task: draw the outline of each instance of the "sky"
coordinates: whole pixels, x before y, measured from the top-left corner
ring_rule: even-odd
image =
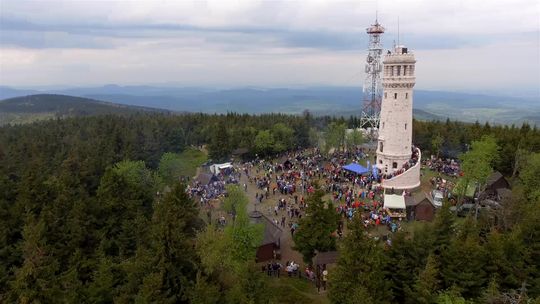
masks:
[[[346,86],[361,86],[364,80],[364,65],[368,40],[365,30],[374,20],[377,12],[379,21],[386,29],[383,39],[384,47],[389,50],[398,36],[398,17],[399,21],[399,41],[413,51],[416,57],[417,88],[437,90],[478,91],[531,91],[540,96],[540,0],[436,0],[324,1],[320,0],[278,1],[242,1],[238,0],[186,1],[135,0],[113,1],[98,0],[40,1],[0,0],[0,84],[15,87],[60,86],[88,86],[108,84],[137,85],[218,86],[264,86],[269,87],[325,85]]]

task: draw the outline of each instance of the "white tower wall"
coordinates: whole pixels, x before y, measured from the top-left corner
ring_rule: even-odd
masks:
[[[393,175],[397,171],[403,168],[403,165],[410,160],[412,153],[412,120],[413,88],[415,84],[414,70],[416,61],[413,54],[409,53],[405,47],[397,46],[394,53],[386,55],[383,62],[383,76],[382,80],[383,92],[380,119],[377,153],[377,165],[382,174]]]

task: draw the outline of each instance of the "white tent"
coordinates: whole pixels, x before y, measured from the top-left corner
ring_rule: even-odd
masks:
[[[210,170],[213,174],[217,174],[222,170],[233,167],[231,163],[229,162],[225,163],[219,164],[214,164],[210,166]]]
[[[384,197],[384,208],[393,209],[405,209],[406,207],[405,203],[405,199],[403,195],[389,194],[385,194]]]

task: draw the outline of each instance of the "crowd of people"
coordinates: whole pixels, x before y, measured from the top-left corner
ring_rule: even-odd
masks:
[[[210,180],[206,181],[199,178],[195,178],[190,185],[187,186],[186,191],[192,198],[197,198],[200,202],[202,206],[208,206],[210,201],[221,197],[226,195],[226,184],[238,184],[241,177],[241,172],[234,170],[229,170],[226,172],[221,172],[215,175],[211,176]]]
[[[262,271],[267,273],[268,276],[280,277],[281,273],[281,269],[283,268],[283,265],[277,261],[273,261],[269,262],[262,266]],[[286,261],[285,268],[286,274],[287,272],[288,277],[292,277],[296,276],[301,277],[300,265],[292,261]],[[306,267],[306,271],[305,273],[307,278],[311,279],[314,275],[312,271],[307,271],[310,269]]]
[[[376,228],[370,232],[379,231],[377,227],[387,227],[389,231],[395,232],[401,229],[401,219],[392,218],[391,214],[383,206],[384,190],[380,184],[383,178],[393,177],[369,173],[360,175],[342,168],[348,163],[361,160],[368,154],[360,149],[349,153],[337,152],[331,155],[325,155],[319,150],[314,148],[298,151],[289,152],[276,159],[270,160],[257,159],[237,164],[229,175],[220,175],[217,180],[205,185],[195,182],[188,188],[191,194],[201,198],[201,203],[226,194],[224,186],[228,183],[238,183],[244,175],[241,187],[248,193],[248,189],[255,189],[255,199],[260,204],[264,202],[266,207],[259,209],[267,214],[276,226],[289,231],[292,238],[299,227],[299,221],[305,214],[307,207],[307,197],[317,189],[322,189],[333,201],[336,211],[342,218],[334,236],[341,238],[343,234],[344,222],[356,215],[361,216],[362,221],[367,229]],[[288,276],[304,277],[313,281],[322,281],[311,268],[307,267],[302,271],[299,264],[291,261],[283,265],[276,258],[262,267],[269,276],[279,277],[284,270]],[[419,162],[419,151],[415,148],[409,161],[402,166],[403,172]],[[443,167],[443,172],[448,172],[448,166],[454,166],[450,162],[447,167]],[[225,225],[226,218],[222,216],[218,219]],[[389,237],[387,244],[392,245]],[[372,237],[377,237],[377,233]]]
[[[330,195],[336,205],[336,212],[346,219],[351,219],[356,213],[360,213],[367,227],[387,225],[390,231],[396,231],[400,226],[398,221],[392,220],[390,215],[383,207],[383,189],[380,185],[380,180],[371,174],[361,175],[348,171],[342,167],[350,161],[360,159],[368,155],[359,149],[353,153],[338,153],[328,156],[323,155],[317,148],[288,153],[276,161],[257,160],[240,164],[242,172],[247,176],[250,183],[255,185],[258,191],[256,197],[260,203],[264,199],[275,200],[275,204],[268,207],[267,213],[277,226],[290,229],[292,236],[298,228],[298,221],[304,214],[306,207],[305,197],[314,191],[316,187],[320,188]],[[418,152],[416,152],[408,165],[413,166],[418,162]],[[338,229],[338,236],[342,232]]]
[[[430,159],[424,160],[423,165],[433,171],[448,175],[449,176],[458,177],[461,171],[460,165],[456,160],[452,159],[443,159],[432,156]]]

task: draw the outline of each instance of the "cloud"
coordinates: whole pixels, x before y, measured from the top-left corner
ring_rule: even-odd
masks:
[[[223,45],[231,44],[227,49],[235,49],[234,45],[260,44],[289,47],[310,48],[329,50],[357,51],[366,48],[368,39],[363,29],[351,29],[347,31],[311,30],[294,30],[282,28],[275,28],[251,26],[198,26],[187,24],[167,24],[163,23],[145,24],[97,24],[85,23],[63,24],[37,24],[23,20],[11,18],[4,18],[0,20],[1,44],[7,46],[16,46],[34,48],[113,48],[115,44],[113,39],[137,39],[158,40],[162,38],[179,38],[197,35],[204,37],[207,42],[219,43]],[[466,37],[454,35],[422,35],[414,33],[402,34],[402,38],[418,49],[435,49],[456,48],[468,45],[483,45],[510,38],[532,39],[538,33],[530,32],[529,33],[486,35],[470,35]],[[392,45],[392,39],[397,39],[396,31],[391,31],[382,37],[388,48]]]
[[[259,85],[316,83],[349,85],[362,83],[363,63],[368,42],[365,28],[373,22],[375,10],[379,9],[379,19],[388,30],[383,37],[384,44],[388,49],[397,38],[397,16],[400,18],[400,40],[418,53],[420,84],[426,87],[480,85],[485,87],[518,83],[530,86],[540,83],[538,51],[540,51],[538,2],[534,0],[450,1],[445,2],[422,0],[396,1],[212,1],[201,2],[128,0],[122,1],[19,1],[1,0],[0,14],[0,76],[3,84],[98,83],[125,83],[172,82],[196,84],[214,83],[240,85],[249,83]],[[508,66],[510,52],[519,53],[519,69]],[[462,69],[460,74],[455,68],[438,65],[451,64]],[[11,64],[13,59],[20,60],[22,64]]]

